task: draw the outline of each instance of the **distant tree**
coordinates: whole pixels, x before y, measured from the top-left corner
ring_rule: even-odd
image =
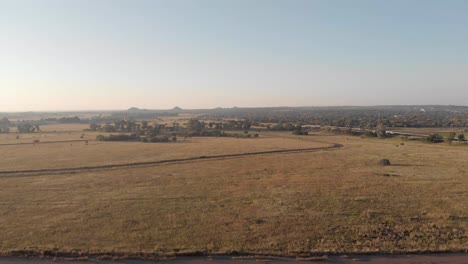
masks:
[[[40,127],[38,125],[34,125],[27,123],[19,123],[21,124],[17,124],[17,129],[19,133],[31,133],[40,132]]]
[[[145,130],[148,128],[148,121],[142,121],[141,126],[142,129]]]
[[[107,124],[101,129],[105,132],[115,132],[117,131],[116,127],[109,124]]]
[[[81,121],[79,117],[75,116],[73,117],[63,117],[57,120],[60,123],[80,123]]]
[[[169,142],[169,137],[165,136],[155,136],[157,137],[153,137],[148,141],[153,142]]]
[[[0,126],[10,126],[11,124],[11,123],[8,118],[4,117],[5,118],[0,119]]]
[[[6,118],[5,117],[1,119],[0,120],[0,133],[9,133],[10,131],[11,122]]]
[[[457,137],[459,141],[465,141],[466,139],[465,140],[465,135],[463,134],[459,134]]]
[[[444,142],[444,139],[442,135],[438,134],[432,134],[427,137],[427,141],[433,143],[437,143]]]
[[[191,131],[198,131],[204,129],[205,125],[205,123],[200,121],[196,119],[190,119],[187,123],[187,129]]]

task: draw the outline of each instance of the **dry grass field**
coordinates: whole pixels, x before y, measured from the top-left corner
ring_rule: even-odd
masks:
[[[365,252],[462,251],[468,248],[468,147],[410,142],[400,145],[401,139],[363,139],[359,137],[318,134],[307,136],[294,136],[288,133],[261,133],[263,137],[256,139],[215,138],[194,138],[188,141],[169,144],[157,144],[102,142],[90,142],[88,146],[81,144],[51,144],[0,146],[0,170],[50,168],[127,162],[228,153],[239,153],[263,150],[329,146],[335,143],[344,144],[343,148],[300,153],[274,154],[188,162],[131,168],[125,168],[68,174],[0,176],[0,251],[56,249],[62,251],[79,250],[85,252],[153,252],[166,254],[202,252],[219,253],[245,252],[292,255],[302,252]],[[388,158],[394,165],[385,167],[378,165],[378,160]]]
[[[331,144],[316,142],[304,142],[290,139],[264,138],[200,138],[182,139],[175,143],[152,143],[130,142],[111,142],[91,141],[87,144],[83,142],[62,142],[51,144],[27,144],[0,146],[0,170],[17,170],[63,168],[73,167],[96,166],[112,164],[121,164],[164,160],[196,157],[212,155],[218,155],[288,149],[307,148],[326,147]]]

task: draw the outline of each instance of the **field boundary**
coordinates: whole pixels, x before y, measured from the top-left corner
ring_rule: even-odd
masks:
[[[146,166],[175,163],[200,161],[205,160],[222,159],[242,157],[276,154],[297,153],[336,149],[344,147],[343,144],[335,143],[326,147],[291,149],[264,151],[229,154],[200,156],[187,158],[173,159],[155,161],[139,162],[119,164],[114,164],[94,166],[75,167],[65,168],[46,169],[30,170],[18,170],[0,171],[0,177],[7,177],[21,175],[37,175],[52,174],[77,173],[87,171],[92,171],[113,169],[120,168],[129,168],[142,166]]]

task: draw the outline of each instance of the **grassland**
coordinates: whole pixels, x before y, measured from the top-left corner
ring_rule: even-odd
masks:
[[[193,138],[174,143],[161,143],[157,144],[136,142],[108,142],[92,141],[87,144],[83,142],[62,142],[51,144],[26,144],[1,146],[0,165],[1,170],[16,170],[62,168],[105,165],[112,164],[120,164],[187,158],[214,155],[234,154],[274,150],[325,147],[331,144],[316,142],[305,142],[294,140],[265,137],[261,138],[240,139],[234,138]]]
[[[228,153],[237,153],[264,150],[328,146],[335,143],[343,144],[344,148],[312,152],[266,155],[191,162],[68,174],[0,177],[0,251],[7,252],[26,249],[40,251],[54,249],[65,251],[78,250],[91,253],[108,252],[139,252],[168,254],[201,252],[218,253],[246,252],[285,255],[315,252],[400,252],[427,251],[464,251],[468,246],[468,147],[410,142],[400,145],[400,139],[373,139],[317,133],[310,136],[294,136],[287,133],[263,133],[259,139],[211,138],[195,138],[189,141],[170,144],[112,143],[89,142],[89,146],[64,143],[37,145],[0,146],[0,170],[66,167],[87,164],[102,164]],[[383,158],[391,159],[393,166],[383,167],[376,163]]]

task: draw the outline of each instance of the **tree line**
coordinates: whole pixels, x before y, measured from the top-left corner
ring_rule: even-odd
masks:
[[[17,129],[17,133],[35,133],[40,132],[40,126],[34,123],[24,122],[12,122],[8,119],[7,118],[4,118],[0,119],[0,133],[10,133],[11,131],[11,127],[15,127],[15,125]]]

